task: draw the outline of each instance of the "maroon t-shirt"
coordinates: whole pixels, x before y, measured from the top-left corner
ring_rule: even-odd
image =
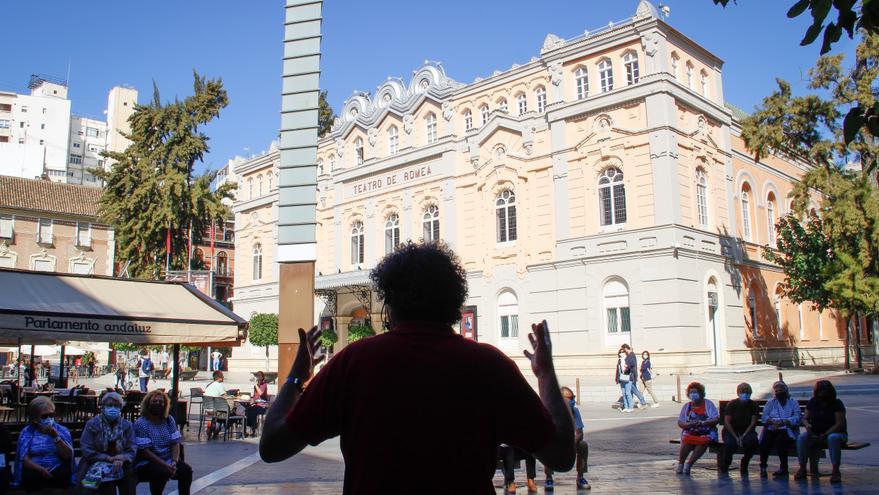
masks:
[[[333,357],[311,382],[286,419],[287,424],[311,446],[341,434],[341,448],[345,462],[344,494],[416,493],[495,494],[492,481],[497,461],[497,446],[503,442],[534,453],[547,442],[555,431],[550,415],[512,360],[493,347],[463,338],[447,326],[420,322],[398,324],[393,331],[351,344]]]

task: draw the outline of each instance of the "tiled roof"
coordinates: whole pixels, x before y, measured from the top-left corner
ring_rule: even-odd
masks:
[[[52,182],[48,180],[38,180],[7,176],[0,176],[0,208],[16,209],[97,218],[102,188]]]
[[[749,114],[739,107],[731,103],[725,101],[725,106],[730,110],[734,119],[738,121],[744,120],[745,118],[749,117]]]

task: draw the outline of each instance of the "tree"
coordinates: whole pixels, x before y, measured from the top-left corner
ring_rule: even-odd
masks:
[[[319,93],[319,112],[318,116],[319,128],[318,136],[322,137],[329,132],[336,117],[336,115],[327,100],[327,91],[324,90]]]
[[[147,105],[137,105],[129,121],[132,133],[125,135],[132,142],[124,152],[104,152],[104,156],[116,162],[109,171],[93,170],[106,184],[101,201],[100,210],[103,219],[113,226],[118,244],[118,257],[121,262],[130,261],[129,274],[139,278],[157,278],[165,264],[166,242],[170,239],[170,264],[172,268],[184,268],[187,262],[188,237],[190,230],[194,236],[209,229],[210,223],[223,221],[228,216],[228,208],[221,201],[230,197],[235,186],[227,182],[212,192],[210,184],[216,173],[194,176],[194,167],[209,150],[207,137],[199,127],[213,120],[228,103],[228,98],[220,80],[208,80],[194,72],[194,94],[184,99],[162,104],[156,85],[152,102]]]
[[[273,313],[256,313],[251,318],[248,332],[249,334],[249,342],[253,345],[260,347],[265,347],[266,363],[266,372],[269,368],[269,346],[278,345],[278,315]]]

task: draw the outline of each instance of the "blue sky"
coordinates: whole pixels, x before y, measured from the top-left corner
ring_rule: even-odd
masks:
[[[211,150],[202,167],[217,169],[234,155],[248,155],[265,150],[278,131],[280,102],[283,0],[152,0],[148,2],[124,2],[117,0],[91,0],[87,2],[34,2],[20,0],[4,3],[4,38],[8,41],[0,68],[0,89],[24,92],[31,72],[65,77],[70,63],[70,96],[75,114],[102,117],[109,88],[122,84],[138,87],[142,104],[151,98],[153,79],[158,85],[164,100],[191,94],[193,68],[210,77],[222,77],[231,101],[219,118],[204,129],[211,138]],[[638,0],[566,0],[551,2],[516,0],[447,0],[440,2],[328,0],[324,5],[322,87],[329,91],[330,102],[336,110],[354,90],[372,91],[388,76],[408,77],[426,59],[442,61],[449,77],[465,83],[538,56],[545,34],[552,32],[567,39],[633,15]],[[797,45],[811,19],[806,15],[790,21],[784,15],[794,0],[741,0],[723,10],[708,0],[665,0],[672,10],[668,23],[723,59],[725,99],[749,111],[775,88],[775,77],[782,77],[799,86],[818,54],[819,44],[803,48]],[[834,51],[852,54],[854,42],[845,40]]]

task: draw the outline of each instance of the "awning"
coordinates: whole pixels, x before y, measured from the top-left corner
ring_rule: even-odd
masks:
[[[74,341],[99,342],[127,342],[137,344],[182,344],[199,345],[216,344],[237,345],[246,337],[247,321],[201,293],[191,285],[173,282],[147,281],[96,276],[34,272],[0,269],[0,343],[7,345],[35,343],[53,344]]]

